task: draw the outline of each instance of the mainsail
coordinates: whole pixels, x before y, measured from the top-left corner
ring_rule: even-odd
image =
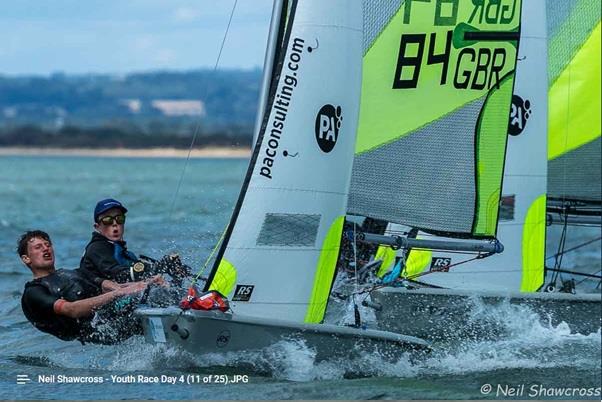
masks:
[[[265,111],[260,111],[263,120],[242,190],[207,284],[206,288],[218,290],[230,298],[233,310],[238,314],[272,318],[280,317],[291,321],[316,323],[322,320],[334,276],[345,212],[356,133],[361,81],[362,6],[359,0],[308,0],[291,3],[281,25],[281,35],[270,86],[270,96]]]
[[[509,109],[513,91],[521,12],[521,1],[498,2],[442,1],[408,1],[365,1],[362,92],[358,132],[348,209],[349,213],[403,224],[431,232],[457,237],[492,238],[496,236]]]
[[[508,141],[504,174],[499,224],[497,237],[504,244],[505,252],[474,261],[473,255],[425,250],[411,250],[403,276],[411,276],[430,271],[427,275],[422,276],[417,280],[430,285],[452,289],[514,291],[535,292],[544,284],[544,269],[546,226],[547,117],[547,52],[546,5],[544,0],[529,0],[523,4],[521,23],[521,35],[515,87],[510,111],[508,129]],[[445,272],[440,272],[450,266],[454,267]]]
[[[549,64],[549,96],[548,193],[550,198],[558,200],[601,202],[601,96],[601,13],[599,0],[547,0],[549,46],[548,50]]]

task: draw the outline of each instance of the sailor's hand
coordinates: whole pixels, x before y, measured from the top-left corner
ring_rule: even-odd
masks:
[[[149,284],[156,284],[161,286],[168,287],[169,285],[165,279],[160,275],[155,275],[145,281]]]

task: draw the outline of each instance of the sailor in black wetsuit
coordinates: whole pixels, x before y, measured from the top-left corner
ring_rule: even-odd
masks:
[[[63,340],[78,340],[85,342],[112,344],[123,340],[135,334],[141,333],[140,325],[130,314],[107,314],[103,317],[94,313],[98,309],[113,309],[112,302],[118,297],[138,294],[146,288],[146,282],[137,282],[123,286],[110,281],[94,278],[78,269],[74,270],[54,269],[54,253],[50,237],[44,232],[36,230],[27,232],[19,239],[17,251],[23,263],[31,269],[34,279],[26,283],[22,299],[22,309],[28,320],[38,329],[51,334]]]
[[[118,201],[114,199],[105,199],[98,202],[94,211],[94,230],[91,240],[86,247],[84,254],[80,262],[80,268],[85,272],[89,272],[91,277],[97,277],[101,280],[108,279],[120,283],[144,279],[157,274],[167,273],[174,279],[180,280],[189,274],[188,268],[182,264],[178,256],[166,256],[153,264],[141,261],[135,254],[127,250],[126,242],[123,240],[127,209]]]

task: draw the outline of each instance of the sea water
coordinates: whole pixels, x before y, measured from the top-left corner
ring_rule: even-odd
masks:
[[[435,399],[492,398],[541,399],[597,399],[601,380],[601,332],[584,335],[574,334],[565,323],[555,327],[536,319],[527,307],[505,305],[489,308],[496,319],[507,323],[507,336],[499,340],[437,345],[429,356],[416,360],[405,356],[394,362],[386,361],[376,354],[364,354],[352,360],[316,361],[314,351],[297,341],[283,341],[261,351],[195,356],[164,345],[149,345],[139,336],[116,346],[82,345],[76,342],[64,342],[36,330],[24,317],[19,303],[24,283],[31,278],[29,270],[21,264],[15,250],[17,237],[26,229],[46,230],[53,237],[58,267],[75,268],[92,231],[92,210],[97,200],[108,197],[117,198],[129,208],[126,237],[132,251],[155,257],[178,251],[185,262],[200,270],[228,222],[245,173],[247,160],[238,159],[161,159],[50,157],[0,157],[0,399],[336,399]],[[600,264],[600,247],[597,243],[574,253],[569,262],[589,273]],[[599,229],[581,234],[583,238],[599,235]],[[597,282],[587,281],[580,285],[595,289]]]

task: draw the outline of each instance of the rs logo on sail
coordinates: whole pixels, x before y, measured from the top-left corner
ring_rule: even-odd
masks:
[[[235,301],[249,301],[252,295],[254,289],[254,285],[237,285],[232,300]]]
[[[452,261],[451,258],[439,257],[435,257],[437,258],[433,258],[431,264],[430,271],[439,272],[446,272],[448,271]]]
[[[315,124],[315,134],[318,145],[323,152],[328,153],[332,151],[337,141],[342,121],[342,110],[340,106],[335,107],[334,105],[327,104],[320,109],[316,117]]]

